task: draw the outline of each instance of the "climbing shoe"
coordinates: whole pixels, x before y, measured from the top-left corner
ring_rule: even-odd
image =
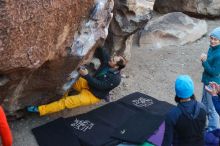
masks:
[[[39,112],[38,107],[39,106],[31,106],[27,107],[27,110],[28,112],[37,113]]]

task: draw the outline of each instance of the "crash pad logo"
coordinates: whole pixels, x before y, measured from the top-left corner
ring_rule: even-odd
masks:
[[[151,99],[147,99],[143,97],[139,97],[138,99],[132,100],[132,102],[135,106],[140,107],[147,107],[153,104],[153,100]]]
[[[73,128],[78,130],[81,131],[86,132],[88,130],[92,129],[92,128],[94,125],[94,123],[93,123],[88,120],[83,120],[75,119],[73,123],[71,124],[70,124]]]

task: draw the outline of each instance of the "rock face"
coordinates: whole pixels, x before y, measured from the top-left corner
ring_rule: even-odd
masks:
[[[158,18],[153,19],[145,26],[144,30],[142,30],[139,42],[140,45],[145,47],[148,48],[161,48],[167,46],[174,45],[178,46],[179,45],[183,45],[189,42],[192,42],[200,38],[207,33],[207,25],[205,21],[206,20],[201,20],[193,18],[190,17],[180,12],[174,12],[165,15]]]
[[[218,0],[155,0],[154,9],[154,10],[159,12],[162,13],[167,13],[176,11],[188,13],[195,15],[201,15],[210,16],[217,17],[215,16],[220,16],[220,1]]]
[[[123,1],[115,0],[115,4],[113,12],[114,13],[114,17],[110,25],[109,34],[105,46],[106,46],[119,54],[126,53],[124,54],[129,60],[130,55],[130,51],[129,51],[132,44],[132,34],[133,34],[138,30],[144,27],[144,26],[148,21],[151,17],[152,4],[153,2],[152,1],[142,0],[125,0]]]
[[[108,28],[113,16],[112,10],[113,10],[114,5],[114,1],[112,0],[101,0],[97,1],[91,12],[89,20],[84,22],[84,23],[80,31],[75,34],[74,40],[71,48],[69,54],[76,57],[81,60],[81,61],[78,66],[90,63],[93,58],[93,54],[94,54],[96,48],[101,46],[102,47],[106,38],[107,38],[108,32]],[[70,75],[71,79],[64,84],[60,91],[62,95],[66,93],[72,86],[78,78],[79,74],[77,70],[73,70]]]
[[[112,11],[114,6],[114,1],[112,0],[100,0],[98,1],[97,1],[91,12],[89,20],[84,22],[84,24],[79,32],[75,34],[74,40],[72,45],[70,54],[71,54],[80,58],[84,57],[86,54],[86,58],[84,58],[83,63],[86,63],[88,57],[90,61],[91,59],[92,54],[97,46],[99,46],[103,45],[105,39],[107,38],[109,25],[112,19],[113,15]],[[91,54],[87,55],[88,51],[92,50],[90,49],[93,49]]]
[[[107,37],[108,26],[111,20],[112,14],[111,12],[114,4],[112,0],[99,0],[95,1],[91,0],[65,0],[61,1],[57,0],[39,0],[35,1],[31,0],[27,1],[20,0],[16,1],[9,1],[3,0],[0,4],[0,51],[1,55],[0,62],[0,101],[4,100],[3,105],[9,115],[16,111],[28,105],[39,104],[45,103],[58,96],[62,86],[67,80],[68,75],[75,69],[80,60],[89,58],[84,56],[92,50],[103,40]],[[92,40],[88,41],[89,36],[93,36]],[[78,46],[81,46],[84,45],[83,50]],[[71,45],[71,48],[67,49],[65,48]],[[94,10],[95,5],[97,9]],[[92,15],[89,13],[92,11]]]

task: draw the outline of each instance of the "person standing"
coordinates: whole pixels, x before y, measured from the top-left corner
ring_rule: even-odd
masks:
[[[218,27],[213,30],[210,35],[210,46],[207,55],[203,53],[200,57],[204,71],[202,75],[203,88],[202,103],[206,106],[207,110],[208,118],[208,122],[207,131],[211,131],[215,129],[219,128],[220,124],[219,123],[219,116],[216,111],[213,104],[212,99],[212,95],[208,93],[205,89],[205,86],[209,84],[209,82],[213,82],[213,81],[219,84],[220,84],[220,27]]]
[[[215,109],[220,116],[220,85],[214,82],[210,82],[208,86],[205,86],[205,90],[211,94],[212,95],[212,99]]]
[[[7,120],[3,109],[0,105],[0,134],[1,138],[2,146],[12,146],[12,140],[13,142],[12,137],[12,136]]]
[[[220,85],[214,82],[210,82],[208,86],[205,86],[205,90],[211,94],[212,95],[212,99],[215,109],[220,116],[220,94],[219,96],[220,92]],[[211,131],[206,132],[205,137],[206,146],[219,146],[220,138],[220,129],[216,129]]]
[[[192,79],[187,75],[181,75],[179,76],[178,76],[175,82],[175,93],[176,91],[175,101],[177,102],[177,106],[170,110],[167,114],[165,120],[165,129],[164,138],[161,146],[204,146],[204,134],[206,122],[206,113],[205,106],[201,103],[197,102],[194,95],[194,85]]]

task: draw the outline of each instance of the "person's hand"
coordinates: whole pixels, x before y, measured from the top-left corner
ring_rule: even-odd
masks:
[[[217,90],[217,94],[219,94],[220,92],[220,85],[215,82],[210,82],[209,85],[210,83],[211,87],[213,87]]]
[[[207,55],[204,53],[202,53],[200,57],[200,59],[203,63],[204,62],[207,60]]]
[[[205,86],[205,90],[211,94],[213,96],[217,96],[218,92],[218,88],[219,88],[217,83],[213,82],[209,82],[211,83],[207,86]]]
[[[80,75],[84,76],[88,74],[88,70],[85,68],[80,68],[78,72],[79,72]]]
[[[79,74],[78,72],[74,70],[75,71],[70,72],[72,73],[68,75],[70,76],[67,77],[68,80],[77,78]]]

